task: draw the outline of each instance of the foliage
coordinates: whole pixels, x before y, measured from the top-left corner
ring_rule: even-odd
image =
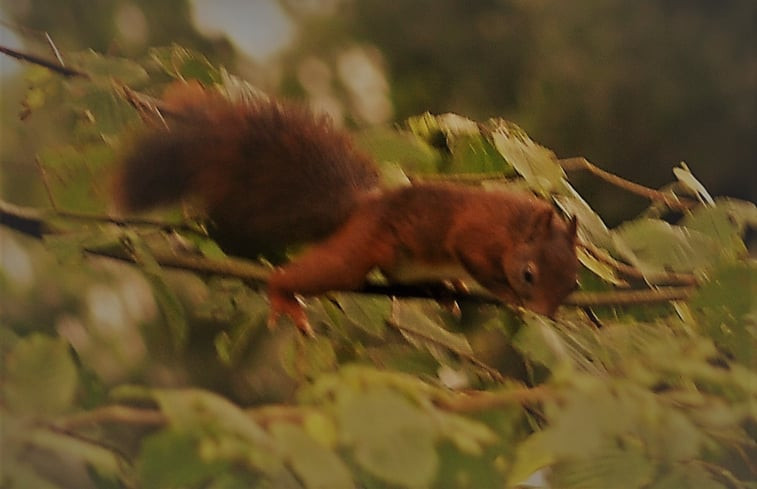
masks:
[[[163,83],[178,78],[195,78],[239,92],[249,88],[189,50],[175,47],[154,50],[145,58],[134,61],[84,53],[75,59],[77,68],[92,73],[92,78],[63,81],[39,69],[30,69],[26,107],[31,117],[62,117],[71,122],[69,140],[38,155],[45,181],[61,212],[45,215],[46,223],[62,232],[47,238],[45,248],[62,262],[57,279],[22,293],[4,262],[2,279],[17,305],[6,310],[2,328],[2,487],[169,488],[281,487],[314,489],[327,487],[464,488],[529,486],[571,488],[755,487],[755,411],[755,267],[742,240],[745,232],[757,226],[757,208],[750,202],[713,198],[684,166],[675,170],[682,189],[678,197],[694,207],[659,213],[657,207],[611,230],[572,187],[554,154],[507,120],[493,119],[479,124],[454,114],[410,118],[400,129],[374,128],[357,137],[382,163],[388,181],[430,178],[477,181],[492,191],[511,186],[527,188],[579,216],[582,251],[582,290],[605,291],[620,283],[655,289],[687,275],[700,284],[687,299],[655,305],[564,307],[557,320],[474,301],[460,302],[459,314],[431,300],[336,293],[308,301],[308,313],[318,337],[302,338],[292,327],[266,328],[267,303],[259,289],[232,276],[203,277],[171,270],[159,259],[166,253],[204,253],[215,261],[227,260],[193,223],[189,232],[176,211],[162,214],[166,226],[146,221],[111,222],[102,218],[107,210],[107,175],[140,114],[125,101],[124,85],[155,95]],[[133,267],[81,255],[121,249]],[[66,299],[37,303],[46,289]],[[29,313],[42,305],[50,314]],[[611,266],[621,259],[627,268]]]

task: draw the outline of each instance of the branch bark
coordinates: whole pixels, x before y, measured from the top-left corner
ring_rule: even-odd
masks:
[[[685,210],[698,205],[695,201],[689,199],[681,198],[673,194],[660,191],[646,187],[613,174],[601,169],[582,157],[574,157],[559,160],[561,167],[566,171],[586,170],[600,178],[622,189],[641,196],[653,201],[658,201],[675,210]]]
[[[187,271],[206,276],[221,276],[240,279],[248,283],[264,285],[270,271],[268,267],[243,259],[228,257],[221,260],[205,258],[199,255],[171,253],[152,250],[153,258],[162,267]],[[121,225],[130,225],[130,221],[123,221],[104,216],[70,215],[14,205],[0,200],[0,225],[36,239],[63,234],[67,231],[51,223],[51,219],[87,220],[100,223],[115,223]],[[606,292],[575,292],[568,297],[566,304],[585,307],[604,305],[627,305],[685,300],[692,294],[694,286],[664,287],[654,289],[622,290]],[[502,304],[497,298],[485,293],[455,291],[441,283],[413,284],[388,284],[368,282],[361,288],[345,292],[401,297],[425,298],[449,301],[471,301],[488,304]],[[126,247],[107,246],[103,247],[83,247],[82,252],[88,255],[108,258],[134,264],[136,260]],[[156,224],[150,220],[147,224]]]
[[[82,71],[67,67],[62,65],[58,62],[54,62],[35,55],[22,52],[2,46],[0,46],[0,52],[19,60],[42,66],[50,70],[69,78],[75,77],[90,78],[89,74]]]

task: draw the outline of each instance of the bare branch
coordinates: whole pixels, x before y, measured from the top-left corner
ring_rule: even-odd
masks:
[[[70,78],[74,77],[91,78],[89,74],[75,69],[66,67],[56,62],[51,61],[38,56],[22,52],[2,46],[0,46],[0,53],[2,53],[22,61],[45,67],[46,68],[57,73]]]
[[[49,225],[38,210],[13,205],[4,201],[0,200],[0,224],[8,228],[37,239],[41,239],[47,234],[55,232]]]
[[[435,400],[435,404],[445,410],[462,413],[470,413],[500,408],[517,404],[533,404],[549,399],[556,399],[557,395],[547,387],[540,386],[529,388],[522,388],[492,391],[476,391],[453,396],[447,396]]]
[[[208,276],[221,276],[239,279],[249,283],[265,284],[270,272],[269,268],[244,259],[229,257],[220,260],[206,258],[198,255],[170,253],[153,250],[153,255],[157,263],[163,267],[188,271]],[[575,292],[566,300],[566,304],[578,306],[627,305],[664,302],[688,299],[695,287],[663,287],[656,289],[647,289],[601,292]],[[0,200],[0,224],[6,227],[38,239],[64,232],[47,222],[49,217],[111,222],[126,225],[131,223],[101,216],[70,215],[53,212],[44,213],[38,210],[16,206]],[[359,289],[347,291],[356,293],[382,295],[396,297],[414,297],[450,301],[472,301],[484,304],[502,304],[497,298],[489,294],[453,290],[441,283],[415,284],[386,284],[370,282]],[[112,247],[84,248],[82,252],[94,256],[105,257],[135,264],[134,258],[124,247]]]
[[[568,304],[581,307],[590,306],[613,305],[623,306],[687,300],[697,288],[693,287],[671,287],[661,287],[654,289],[641,289],[593,292],[578,291],[571,294],[566,302]]]
[[[586,170],[611,184],[630,192],[644,197],[652,201],[658,201],[663,203],[671,209],[680,210],[685,210],[697,205],[697,203],[691,200],[681,198],[673,194],[663,192],[640,185],[603,170],[589,162],[586,158],[579,157],[558,160],[561,166],[566,171]]]
[[[471,354],[453,349],[452,352],[470,362],[475,366],[484,371],[494,380],[500,383],[505,382],[505,377],[498,371],[492,367],[491,367]],[[436,339],[428,335],[425,335],[417,330],[404,328],[402,325],[394,321],[388,321],[388,324],[401,331],[406,335],[416,337],[425,342],[428,342],[440,346],[446,350],[450,350],[448,346],[440,342]]]
[[[44,36],[47,42],[58,62],[61,67],[65,67],[65,63],[62,57],[60,52],[57,48],[50,35],[45,31]]]
[[[165,424],[167,420],[164,414],[158,410],[154,409],[139,408],[122,405],[107,405],[88,411],[69,415],[57,424],[63,428],[68,430],[83,427],[89,427],[93,425],[108,423],[116,423],[132,425],[151,426],[161,426]]]
[[[591,243],[583,242],[580,245],[600,261],[609,265],[619,272],[629,277],[640,279],[647,281],[654,284],[661,284],[665,283],[670,284],[693,285],[697,285],[699,280],[691,273],[662,272],[656,273],[645,273],[632,266],[615,259],[604,250]]]

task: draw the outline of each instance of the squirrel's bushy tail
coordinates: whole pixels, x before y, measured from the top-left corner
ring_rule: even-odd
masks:
[[[113,199],[118,210],[124,212],[137,212],[176,202],[190,193],[194,183],[198,176],[197,159],[199,147],[186,130],[178,131],[169,131],[161,130],[156,133],[145,135],[130,143],[131,147],[128,153],[123,159],[115,177],[113,187]]]
[[[286,245],[327,236],[344,222],[362,194],[378,185],[378,172],[372,161],[354,146],[350,137],[323,117],[317,117],[303,107],[268,101],[259,101],[248,104],[234,104],[216,94],[206,96],[201,94],[179,107],[180,117],[166,129],[153,129],[131,143],[115,178],[114,199],[117,207],[124,211],[139,211],[189,198],[208,214],[220,245],[237,254],[251,254],[250,248]]]

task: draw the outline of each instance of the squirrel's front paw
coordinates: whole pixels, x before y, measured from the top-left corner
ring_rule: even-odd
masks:
[[[302,333],[310,337],[315,337],[314,332],[308,320],[302,303],[292,294],[285,294],[269,291],[270,310],[268,320],[268,327],[271,328],[275,327],[278,321],[281,316],[288,316]]]

